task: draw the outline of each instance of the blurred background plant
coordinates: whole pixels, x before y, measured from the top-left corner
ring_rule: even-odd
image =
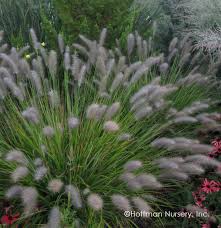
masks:
[[[137,13],[134,19],[133,24],[133,29],[136,30],[145,37],[149,37],[152,32],[153,32],[155,42],[154,42],[157,47],[163,49],[165,52],[165,49],[168,45],[173,36],[174,29],[173,25],[174,21],[174,9],[176,5],[177,0],[135,0],[130,8],[131,14],[135,10]]]
[[[217,0],[181,0],[177,5],[175,13],[177,19],[178,19],[179,23],[177,23],[176,28],[177,32],[183,36],[187,33],[190,33],[195,42],[196,48],[200,49],[206,53],[213,55],[220,51],[221,45],[221,16],[220,18],[221,12],[221,1]]]
[[[108,39],[108,43],[113,44],[116,37],[120,37],[122,32],[125,32],[125,28],[124,26],[130,16],[129,11],[129,7],[133,0],[126,0],[122,1],[114,0],[90,0],[92,1],[84,0],[67,0],[69,1],[61,0],[53,0],[54,5],[57,13],[62,23],[62,30],[65,35],[66,41],[69,43],[74,41],[78,38],[78,34],[82,33],[92,38],[92,39],[96,39],[100,31],[103,27],[107,27],[108,31],[110,35]]]
[[[47,40],[47,41],[51,46],[55,45],[54,41],[56,37],[59,30],[59,20],[55,13],[54,14],[54,9],[51,0],[21,0],[17,1],[11,0],[2,0],[0,3],[0,30],[5,32],[4,40],[5,38],[6,42],[16,47],[22,47],[24,44],[29,42],[29,29],[34,28],[37,34],[43,41]]]

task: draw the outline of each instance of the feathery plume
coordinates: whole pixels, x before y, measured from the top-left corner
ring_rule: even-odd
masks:
[[[119,179],[125,182],[125,183],[129,183],[128,182],[135,179],[135,175],[132,173],[128,173],[130,172],[126,173],[123,173],[120,177]]]
[[[49,53],[48,63],[48,67],[49,71],[52,76],[56,75],[57,69],[57,53],[53,50],[52,49]]]
[[[192,145],[190,149],[191,149],[191,152],[196,153],[208,154],[209,153],[213,150],[213,147],[209,145],[203,144],[196,144]]]
[[[103,46],[104,45],[107,34],[107,30],[108,29],[104,28],[101,33],[100,36],[99,42],[99,46]]]
[[[93,193],[92,193],[88,196],[87,201],[88,205],[93,209],[96,211],[98,211],[102,209],[103,205],[103,201],[101,197],[97,194]]]
[[[79,119],[75,117],[70,117],[68,120],[68,125],[69,129],[74,129],[78,127],[79,123]]]
[[[171,63],[171,62],[178,52],[178,49],[176,48],[174,48],[167,58],[169,63]]]
[[[73,62],[71,68],[72,75],[73,75],[75,80],[77,80],[78,75],[80,71],[81,61],[75,53],[72,57]]]
[[[111,196],[112,202],[116,208],[122,211],[131,211],[132,209],[132,208],[129,201],[126,197],[119,194],[115,194]]]
[[[0,52],[6,52],[8,48],[8,44],[4,44],[0,46]]]
[[[139,197],[132,197],[132,201],[137,209],[140,211],[150,212],[152,210],[151,208],[146,201]]]
[[[192,54],[188,53],[186,54],[181,58],[179,63],[179,67],[183,67],[189,62],[191,55]]]
[[[11,177],[12,181],[16,183],[17,182],[21,179],[27,176],[29,172],[27,167],[21,166],[19,167],[17,167],[11,175]]]
[[[162,159],[158,159],[153,162],[157,164],[159,168],[164,169],[178,169],[179,167],[177,163],[173,161],[169,160],[171,159],[161,158]]]
[[[54,136],[55,132],[54,128],[51,127],[51,126],[47,126],[43,128],[43,133],[46,137],[50,138]]]
[[[116,73],[123,72],[125,70],[126,66],[126,57],[124,56],[120,56],[118,63],[116,67],[115,73],[116,71]]]
[[[18,74],[19,70],[18,72],[18,68],[17,66],[11,58],[11,57],[4,53],[0,53],[0,60],[1,58],[4,62],[5,63],[10,67],[14,74]]]
[[[119,72],[121,73],[118,73],[113,81],[111,86],[110,91],[112,93],[122,84],[124,80],[124,76],[123,73]]]
[[[145,107],[137,111],[136,110],[135,117],[135,118],[137,121],[143,118],[145,118],[149,116],[152,112],[153,111],[152,107],[148,106],[146,107]]]
[[[85,78],[86,72],[87,68],[86,70],[86,65],[83,65],[80,70],[78,77],[78,86],[80,87],[82,84]]]
[[[142,162],[137,160],[135,160],[127,162],[124,166],[124,170],[128,172],[130,172],[140,168],[143,166]]]
[[[24,96],[22,92],[19,87],[15,84],[11,78],[4,77],[6,78],[3,79],[5,84],[11,91],[13,95],[21,101],[25,100],[24,99]]]
[[[46,49],[41,46],[40,47],[40,52],[46,66],[48,66],[48,53],[47,53]]]
[[[83,35],[80,34],[79,37],[86,45],[89,49],[92,49],[93,43],[93,41],[92,41]]]
[[[82,53],[83,55],[88,56],[89,54],[86,48],[79,44],[74,43],[73,46],[74,47]]]
[[[116,102],[112,104],[107,110],[104,117],[106,119],[104,120],[109,120],[113,118],[115,114],[119,111],[120,107],[120,103],[118,102]]]
[[[44,69],[42,58],[39,56],[37,58],[32,60],[32,64],[33,70],[37,72],[39,76],[43,79],[45,74]]]
[[[5,160],[6,158],[6,161],[12,162],[16,162],[20,164],[27,164],[27,160],[25,156],[21,151],[15,150],[10,150],[7,154]]]
[[[27,120],[31,122],[36,124],[39,123],[39,114],[38,110],[34,107],[30,107],[28,108],[22,112],[22,116]]]
[[[172,122],[176,124],[193,123],[199,122],[198,121],[196,118],[188,116],[182,116],[180,117],[175,118]]]
[[[49,101],[52,107],[58,107],[60,103],[60,100],[58,92],[55,90],[51,90],[48,92],[49,100]]]
[[[182,181],[186,181],[189,177],[186,173],[172,169],[171,170],[167,170],[167,172],[162,173],[164,174],[159,175],[159,179],[164,180],[173,180],[173,179]]]
[[[106,121],[104,124],[103,129],[108,132],[115,132],[119,130],[120,129],[118,124],[116,122],[112,121]]]
[[[66,71],[70,70],[71,68],[71,63],[70,52],[70,48],[67,46],[66,45],[64,56],[64,66]]]
[[[199,165],[192,163],[183,163],[185,164],[181,164],[179,168],[184,172],[188,174],[195,175],[202,175],[204,173],[204,169]]]
[[[87,119],[94,120],[100,120],[106,111],[107,107],[106,105],[92,104],[87,108],[86,114],[87,118]]]
[[[144,59],[146,59],[148,54],[148,44],[146,40],[143,40],[142,48],[143,50],[142,51],[143,53],[142,54]]]
[[[37,181],[39,181],[43,179],[47,173],[48,170],[47,169],[45,166],[41,166],[37,168],[34,175],[34,179]]]
[[[58,44],[60,52],[63,56],[64,52],[64,45],[65,47],[64,42],[62,35],[60,33],[58,36]]]
[[[23,187],[18,185],[14,185],[12,186],[7,190],[5,194],[6,198],[11,199],[16,197],[20,197],[23,189]]]
[[[60,212],[58,207],[53,207],[50,212],[48,222],[48,228],[59,228],[61,227],[60,220],[61,220],[60,216]]]
[[[39,43],[35,32],[34,29],[30,29],[30,35],[32,40],[33,46],[35,49],[39,49],[40,45]]]
[[[162,186],[153,175],[149,174],[142,174],[138,175],[135,179],[142,187],[145,187],[153,189],[157,189],[162,188]]]
[[[133,34],[131,33],[130,33],[127,38],[127,48],[128,56],[130,56],[134,49],[135,43],[135,38]]]
[[[23,74],[26,78],[30,79],[31,77],[31,71],[30,66],[26,60],[24,59],[20,59],[18,65],[19,63],[19,72],[20,70],[19,74],[23,77]]]
[[[160,73],[164,74],[167,73],[167,72],[169,68],[169,67],[168,63],[162,63],[159,67]]]
[[[8,69],[4,67],[0,67],[0,74],[1,78],[4,77],[2,78],[6,77],[11,78],[13,81],[13,76],[9,73]]]
[[[1,29],[0,31],[0,43],[2,41],[4,36],[4,33]]]
[[[19,48],[18,55],[20,57],[22,57],[24,53],[30,49],[30,47],[31,46],[27,45],[25,46],[20,49]]]
[[[97,115],[97,113],[99,109],[100,106],[97,104],[91,104],[87,109],[87,118],[90,119],[96,119]]]
[[[32,187],[24,187],[22,191],[22,196],[21,194],[22,201],[24,208],[24,213],[27,217],[28,216],[32,213],[33,213],[34,209],[36,208],[37,204],[38,193],[36,189]]]
[[[162,138],[154,140],[151,144],[151,146],[158,148],[158,149],[170,147],[168,146],[175,144],[175,141],[173,139],[165,138]]]
[[[106,68],[104,60],[101,56],[98,56],[96,63],[96,70],[99,72],[100,76],[100,77],[104,77],[105,76],[107,71],[106,72]]]
[[[143,75],[148,73],[150,69],[150,67],[148,66],[143,66],[139,68],[132,77],[130,81],[130,84],[132,84],[138,81]]]
[[[205,166],[219,167],[220,166],[220,162],[219,162],[216,160],[204,155],[190,155],[186,157],[185,160],[187,162],[193,162],[197,164],[199,164]]]
[[[106,65],[106,75],[109,76],[110,76],[114,69],[115,63],[115,59],[113,58],[109,60]]]
[[[82,208],[82,202],[79,190],[78,188],[72,185],[67,185],[65,188],[66,195],[67,193],[69,197],[70,196],[73,206],[78,209]]]
[[[142,37],[138,34],[136,37],[137,52],[138,57],[141,59],[142,57],[142,50],[143,50],[142,46],[143,42],[142,41]]]
[[[172,52],[175,48],[176,47],[178,42],[178,38],[176,37],[174,37],[170,43],[169,47],[168,51],[169,49],[169,52]]]

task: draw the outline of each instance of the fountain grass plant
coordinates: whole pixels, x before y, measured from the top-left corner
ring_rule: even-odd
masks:
[[[196,73],[191,43],[186,39],[182,41],[172,40],[166,55],[153,52],[151,38],[148,43],[138,34],[129,34],[125,50],[118,45],[112,50],[105,48],[106,28],[101,33],[99,41],[92,41],[81,35],[82,44],[74,44],[70,47],[65,45],[61,36],[58,37],[59,53],[43,48],[32,29],[31,33],[33,50],[27,56],[27,47],[20,50],[13,48],[8,50],[4,44],[1,46],[0,63],[1,126],[0,131],[0,202],[9,202],[21,215],[17,223],[32,227],[42,226],[47,227],[131,227],[139,222],[133,218],[126,218],[123,214],[124,210],[151,211],[174,207],[163,197],[163,189],[172,186],[168,180],[187,180],[192,175],[199,175],[204,172],[204,167],[191,165],[183,158],[158,160],[167,155],[174,157],[180,155],[181,146],[185,146],[193,151],[183,154],[194,153],[193,144],[198,153],[210,149],[207,145],[201,144],[196,140],[189,140],[178,136],[194,137],[193,130],[204,121],[198,114],[214,105],[214,77]],[[161,223],[161,219],[143,221],[150,225]],[[158,139],[166,135],[178,138],[172,139]],[[181,171],[179,164],[186,168]],[[165,169],[161,175],[160,167]],[[188,173],[188,167],[193,171]]]

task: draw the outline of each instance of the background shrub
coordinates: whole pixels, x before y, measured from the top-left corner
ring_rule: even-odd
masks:
[[[16,47],[22,47],[25,43],[29,42],[29,29],[34,28],[37,34],[43,41],[47,40],[47,41],[51,46],[55,45],[54,41],[57,35],[57,31],[59,30],[59,22],[57,17],[54,13],[52,4],[51,0],[21,0],[17,1],[9,0],[2,0],[0,4],[0,30],[3,30],[5,33],[4,39],[10,44]]]
[[[107,27],[110,35],[107,42],[114,43],[115,39],[120,37],[121,33],[125,32],[124,22],[128,20],[129,12],[129,7],[133,0],[117,1],[119,0],[57,0],[53,0],[56,11],[62,23],[62,30],[68,42],[71,42],[77,39],[79,33],[83,33],[87,36],[89,36],[93,39],[95,39],[103,27]]]

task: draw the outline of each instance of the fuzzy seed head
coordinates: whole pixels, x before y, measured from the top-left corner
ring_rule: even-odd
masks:
[[[70,196],[73,206],[78,209],[82,208],[83,204],[82,206],[82,202],[79,190],[78,188],[72,185],[67,185],[65,188],[66,195],[67,193],[69,197]]]
[[[167,73],[169,67],[168,63],[164,63],[162,64],[161,64],[159,68],[160,72],[160,73],[164,74]]]
[[[16,197],[20,197],[21,194],[23,189],[22,186],[16,185],[15,185],[11,187],[6,191],[5,195],[7,199],[11,199]]]
[[[140,211],[150,212],[152,210],[150,206],[148,205],[146,201],[139,197],[132,197],[132,201],[137,209]]]
[[[89,195],[87,199],[87,202],[90,207],[96,211],[98,211],[102,209],[103,205],[103,201],[101,197],[97,194],[92,193],[92,194]]]
[[[45,166],[40,166],[42,167],[38,167],[35,172],[34,177],[35,180],[38,181],[42,180],[45,176],[46,175],[48,170],[47,169]]]
[[[53,137],[55,133],[54,128],[51,127],[51,126],[47,126],[43,128],[43,134],[47,137],[49,138]]]
[[[128,172],[131,172],[142,167],[142,162],[137,160],[133,160],[135,161],[130,161],[125,164],[124,166],[124,170]]]
[[[5,160],[6,158],[6,161],[12,162],[16,162],[20,164],[26,164],[27,162],[27,160],[25,156],[21,151],[16,150],[12,150],[8,152],[8,155],[7,153]]]
[[[60,212],[58,207],[53,207],[50,212],[49,217],[49,219],[47,227],[50,228],[59,228],[61,227],[60,220],[61,219],[60,216]]]
[[[54,90],[50,90],[52,91],[49,91],[48,95],[49,97],[49,101],[52,107],[58,107],[60,103],[60,100],[58,92]]]
[[[27,176],[29,171],[28,172],[28,168],[26,167],[25,167],[19,166],[21,167],[17,167],[13,173],[11,174],[11,178],[13,182],[17,182],[21,179]]]
[[[124,196],[118,194],[114,194],[113,196],[112,194],[111,200],[112,198],[112,202],[116,208],[122,211],[131,211],[132,209],[132,208],[128,199]]]
[[[119,111],[120,107],[120,103],[118,102],[116,102],[112,104],[107,110],[105,115],[105,119],[108,120],[112,119],[117,112]]]
[[[157,189],[162,188],[161,182],[160,184],[153,175],[149,174],[141,174],[136,177],[136,181],[143,187],[145,187],[153,189]]]
[[[69,129],[74,129],[78,127],[79,123],[79,122],[78,118],[74,117],[70,117],[68,120],[68,125]]]
[[[61,180],[57,179],[53,179],[49,182],[48,187],[48,188],[51,192],[56,193],[60,192],[63,186],[63,182]]]
[[[106,121],[104,124],[103,129],[107,132],[115,132],[119,130],[120,129],[118,124],[116,122],[112,121]]]
[[[34,107],[29,107],[31,108],[28,108],[24,111],[22,112],[22,116],[27,120],[31,122],[36,124],[39,123],[39,114],[38,110]]]
[[[93,119],[97,119],[98,114],[100,107],[98,104],[92,104],[88,107],[87,112],[87,118],[91,120]]]
[[[23,187],[22,193],[22,197],[21,195],[23,205],[24,207],[24,214],[27,216],[31,214],[31,212],[32,214],[35,208],[36,208],[37,204],[38,193],[36,189],[32,187],[25,187],[24,189]]]

